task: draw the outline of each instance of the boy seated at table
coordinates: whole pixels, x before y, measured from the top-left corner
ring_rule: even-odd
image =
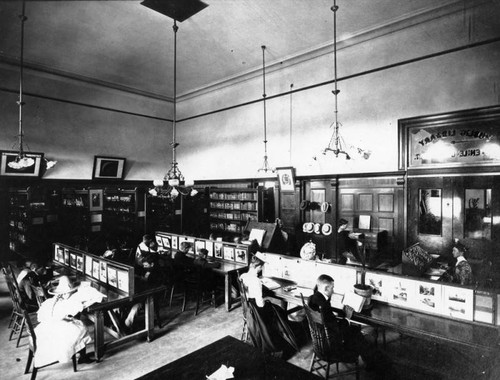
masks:
[[[322,312],[325,324],[330,333],[331,347],[336,347],[338,350],[337,354],[356,355],[360,355],[365,363],[367,370],[374,370],[376,378],[384,379],[388,379],[392,378],[390,362],[386,356],[364,337],[359,326],[351,324],[349,320],[335,314],[330,302],[334,289],[334,279],[328,275],[323,274],[318,276],[314,294],[309,297],[308,304],[312,310]],[[349,313],[353,310],[345,310]]]
[[[157,251],[155,248],[155,243],[151,235],[147,234],[146,233],[143,237],[142,242],[138,245],[135,253],[135,257],[134,262],[136,266],[141,267],[142,267],[142,259],[152,253],[156,253]]]
[[[156,258],[152,255],[148,255],[142,259],[142,264],[143,270],[140,275],[136,275],[135,280],[135,291],[138,292],[151,288],[163,285],[164,281],[163,274],[161,270],[156,266]],[[135,303],[131,308],[124,322],[127,329],[131,328],[137,315],[139,311],[142,307],[143,303]]]
[[[193,265],[193,261],[195,260],[188,256],[187,255],[192,246],[192,244],[188,242],[185,241],[180,243],[179,250],[175,253],[174,258],[174,264],[179,267],[189,267]]]
[[[255,346],[259,348],[262,352],[275,354],[279,356],[291,348],[298,351],[298,347],[295,335],[289,325],[287,319],[285,310],[271,302],[264,299],[263,290],[270,292],[262,283],[259,277],[263,267],[264,261],[260,259],[261,255],[258,251],[252,258],[249,267],[248,272],[241,275],[240,280],[243,287],[242,291],[246,293],[249,308],[255,311],[248,314],[249,322],[248,321],[249,334]]]
[[[208,260],[208,250],[204,248],[201,248],[198,252],[198,256],[194,259],[193,264],[196,266],[203,268],[220,268],[221,264],[221,262]]]
[[[31,285],[40,286],[45,283],[48,279],[46,275],[46,269],[37,262],[33,261],[34,262],[30,262],[30,267],[22,270],[17,277],[17,280],[22,300],[29,305],[37,305],[35,297],[32,290]]]

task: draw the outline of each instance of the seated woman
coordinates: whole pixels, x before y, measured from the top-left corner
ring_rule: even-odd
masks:
[[[37,349],[35,355],[35,366],[40,367],[56,362],[62,363],[70,361],[73,355],[79,352],[80,354],[79,363],[87,362],[88,358],[86,354],[85,347],[91,340],[86,327],[77,317],[84,307],[81,300],[74,296],[76,289],[67,276],[61,276],[57,287],[49,290],[49,293],[54,295],[54,297],[47,299],[40,307],[37,314],[37,318],[40,323],[35,327],[35,333],[37,340]]]
[[[441,276],[440,280],[444,281],[449,282],[457,283],[463,285],[468,285],[472,284],[473,280],[472,270],[470,265],[463,255],[467,252],[467,247],[460,242],[456,242],[453,247],[452,252],[453,256],[456,260],[456,263]]]
[[[259,257],[259,253],[252,257],[248,272],[241,275],[240,279],[249,302],[250,315],[248,323],[250,337],[252,338],[253,344],[264,352],[271,353],[279,353],[290,347],[298,351],[298,347],[295,336],[287,322],[286,313],[282,308],[264,299],[263,294],[263,286],[259,277],[264,263]]]

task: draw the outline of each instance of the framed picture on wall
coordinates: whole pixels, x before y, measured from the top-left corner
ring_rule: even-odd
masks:
[[[276,168],[279,185],[279,188],[281,192],[293,192],[295,191],[295,187],[294,168],[292,167],[278,167],[280,168]]]
[[[93,212],[96,211],[102,211],[103,209],[103,190],[101,189],[90,189],[89,192],[89,211]]]
[[[94,163],[92,179],[123,179],[124,174],[124,170],[126,159],[124,158],[107,157],[101,156],[94,156]]]
[[[15,163],[18,156],[18,152],[12,151],[2,151],[0,157],[0,175],[3,176],[28,177],[40,177],[41,173],[41,167],[44,154],[40,153],[26,152],[25,154],[26,158],[33,160],[33,164],[27,167],[22,168],[20,167],[16,167]]]

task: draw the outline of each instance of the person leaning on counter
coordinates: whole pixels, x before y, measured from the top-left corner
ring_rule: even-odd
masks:
[[[465,258],[464,255],[468,250],[466,246],[460,242],[456,242],[453,247],[452,252],[453,256],[456,260],[455,265],[449,269],[441,276],[441,280],[446,282],[450,282],[457,283],[463,285],[469,285],[473,282],[472,269],[469,263]]]

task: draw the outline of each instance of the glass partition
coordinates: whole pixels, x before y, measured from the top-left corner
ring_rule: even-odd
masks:
[[[492,189],[465,189],[465,211],[464,236],[468,238],[477,239],[491,239],[492,215],[491,209]]]
[[[418,228],[419,234],[437,235],[441,235],[442,231],[442,193],[441,189],[419,189],[419,213]]]

